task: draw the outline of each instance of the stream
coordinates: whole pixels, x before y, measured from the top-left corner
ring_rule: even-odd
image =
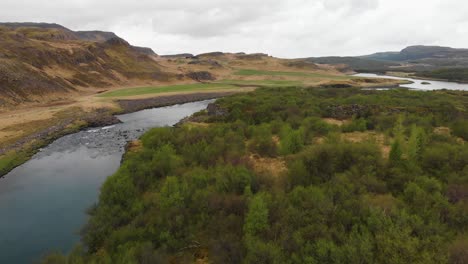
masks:
[[[113,126],[90,129],[62,137],[43,149],[27,162],[13,170],[0,180],[0,263],[29,263],[37,261],[42,256],[52,251],[67,253],[80,241],[79,230],[87,220],[86,210],[97,202],[100,188],[106,178],[117,171],[127,142],[138,138],[147,130],[154,127],[172,126],[183,118],[206,108],[213,100],[202,101],[160,108],[156,108],[118,116],[122,123]]]
[[[390,79],[405,80],[412,81],[412,84],[403,84],[399,86],[412,89],[423,90],[438,90],[442,89],[453,90],[461,90],[468,91],[468,84],[464,83],[449,82],[443,81],[438,81],[418,79],[413,78],[397,77],[393,76],[381,75],[366,73],[359,73],[352,76],[363,77],[383,78]]]

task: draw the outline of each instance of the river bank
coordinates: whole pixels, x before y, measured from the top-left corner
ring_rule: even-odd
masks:
[[[0,146],[0,177],[2,177],[15,168],[28,160],[42,148],[48,145],[55,140],[66,135],[90,128],[108,126],[116,124],[120,122],[114,115],[130,113],[146,109],[200,101],[227,96],[236,93],[235,92],[214,92],[166,95],[151,98],[135,99],[121,99],[116,101],[117,107],[98,108],[88,112],[81,110],[72,111],[68,114],[54,121],[54,124],[38,130],[17,140],[13,143]]]
[[[408,83],[399,85],[399,87],[420,90],[440,90],[444,89],[449,90],[455,90],[468,91],[468,84],[452,82],[428,80],[420,78],[416,78],[412,76],[410,77],[394,76],[397,74],[389,75],[382,75],[370,73],[360,73],[352,76],[371,78],[392,79],[396,80],[405,81]]]

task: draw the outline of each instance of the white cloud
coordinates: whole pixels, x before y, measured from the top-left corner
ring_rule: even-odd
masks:
[[[0,0],[0,21],[39,21],[60,23],[75,30],[92,29],[113,31],[133,44],[152,47],[159,54],[185,52],[198,53],[212,51],[228,51],[263,52],[282,57],[300,57],[330,55],[357,55],[386,50],[398,50],[408,45],[420,44],[443,45],[461,47],[468,42],[467,26],[468,22],[468,3],[463,0],[395,0],[391,1],[377,0],[185,0],[173,1],[158,0],[122,1],[100,0],[45,1],[23,0]]]

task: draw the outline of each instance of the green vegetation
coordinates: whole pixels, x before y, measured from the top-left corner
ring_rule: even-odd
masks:
[[[465,92],[432,91],[422,92],[405,90],[371,91],[357,89],[291,88],[261,88],[252,93],[237,95],[217,100],[217,116],[207,111],[197,114],[197,121],[203,120],[207,125],[152,129],[142,137],[142,149],[127,153],[119,171],[108,179],[102,187],[98,204],[89,210],[90,218],[82,233],[83,243],[67,256],[53,254],[44,259],[42,263],[195,263],[335,263],[466,263],[468,242],[468,145],[460,137],[435,132],[437,127],[450,127],[458,135],[465,135],[468,104]],[[351,120],[341,127],[327,123],[324,118]],[[356,134],[364,135],[360,141],[353,138]],[[382,136],[379,142],[372,134]]]
[[[466,120],[459,120],[452,125],[453,134],[465,140],[466,141],[468,141],[468,121]]]
[[[306,72],[293,72],[287,71],[289,72],[279,71],[267,71],[248,69],[243,69],[236,72],[235,73],[236,75],[247,76],[281,76],[302,77],[319,78],[323,78],[337,80],[347,79],[354,78],[349,76],[343,75],[337,75],[325,74]]]
[[[4,175],[10,171],[17,166],[27,161],[32,155],[32,153],[11,151],[1,156],[0,157],[0,175]]]
[[[213,83],[199,83],[179,85],[175,85],[155,87],[142,87],[123,89],[109,92],[98,95],[101,97],[113,97],[134,96],[139,95],[154,94],[176,92],[193,92],[200,91],[235,89],[241,86],[252,86],[273,87],[296,86],[301,86],[303,82],[297,81],[269,80],[223,80]]]
[[[241,86],[250,86],[279,87],[300,86],[304,83],[300,81],[273,80],[222,80],[217,82],[218,83],[234,85]]]
[[[193,84],[175,85],[155,87],[154,86],[150,87],[141,87],[125,89],[118,90],[104,93],[99,96],[104,97],[113,97],[132,96],[150,94],[154,94],[176,92],[190,92],[208,90],[232,89],[237,87],[229,84],[207,83],[195,83]]]
[[[440,69],[432,71],[420,72],[416,73],[416,76],[423,77],[438,79],[439,79],[456,82],[468,82],[468,68],[447,68],[443,69]]]

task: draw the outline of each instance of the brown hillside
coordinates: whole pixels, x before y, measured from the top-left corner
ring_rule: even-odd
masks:
[[[131,46],[129,43],[112,33],[98,31],[82,32],[75,32],[55,24],[23,24],[19,23],[11,24],[0,24],[0,107],[15,105],[25,102],[44,102],[62,96],[66,97],[71,92],[78,92],[86,89],[119,85],[119,86],[140,81],[165,81],[175,78],[174,74],[163,72],[154,58],[157,56],[151,49]]]

